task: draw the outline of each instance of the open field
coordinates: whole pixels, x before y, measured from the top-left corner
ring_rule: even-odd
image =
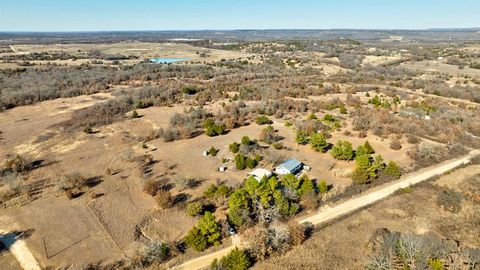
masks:
[[[222,59],[247,59],[255,54],[197,47],[188,44],[166,43],[120,42],[122,43],[102,44],[75,44],[21,45],[11,45],[12,51],[0,53],[0,58],[14,58],[20,56],[26,56],[30,54],[52,54],[65,55],[65,59],[41,60],[30,60],[29,63],[36,65],[44,65],[49,64],[58,65],[75,66],[90,63],[95,59],[109,63],[118,57],[120,64],[127,65],[134,65],[146,59],[157,58],[187,58],[189,62],[210,62],[219,61]],[[24,60],[13,60],[9,62],[0,63],[0,68],[10,68],[19,67],[18,63],[22,63]]]
[[[480,69],[475,69],[467,67],[460,69],[456,66],[444,63],[440,61],[422,61],[420,62],[412,62],[414,63],[409,62],[401,64],[403,67],[410,68],[418,71],[422,71],[428,73],[434,72],[443,73],[453,76],[467,76],[479,78],[480,76]]]

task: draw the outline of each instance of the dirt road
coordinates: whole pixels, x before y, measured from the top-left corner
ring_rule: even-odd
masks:
[[[0,240],[5,246],[14,256],[18,262],[24,270],[41,270],[41,268],[38,264],[35,258],[28,248],[26,244],[22,239],[18,238],[14,234],[0,229]]]
[[[317,213],[307,218],[300,220],[299,223],[311,222],[315,226],[338,218],[379,201],[391,195],[401,189],[414,185],[431,178],[445,173],[462,165],[469,163],[473,157],[480,155],[480,150],[474,150],[467,155],[432,166],[407,175],[394,182],[379,186],[367,193],[339,204],[333,207],[326,206],[319,209]],[[248,243],[243,243],[237,238],[232,240],[232,246],[226,248],[204,256],[194,259],[174,268],[176,270],[192,270],[205,268],[209,266],[214,259],[219,259],[224,256],[236,246],[246,246]]]
[[[441,163],[410,174],[392,183],[380,186],[365,194],[342,203],[333,207],[323,207],[314,215],[299,221],[301,223],[309,222],[316,225],[327,222],[372,204],[389,196],[399,190],[421,182],[435,176],[443,174],[464,164],[467,164],[476,155],[480,154],[480,150],[476,150],[463,157]]]
[[[175,270],[190,270],[201,269],[206,267],[210,265],[214,259],[219,259],[226,255],[233,249],[236,247],[241,247],[241,243],[240,239],[238,235],[234,235],[232,238],[232,244],[231,246],[213,253],[191,260],[179,266],[172,268]]]

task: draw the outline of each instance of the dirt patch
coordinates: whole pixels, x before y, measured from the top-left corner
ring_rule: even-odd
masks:
[[[0,149],[0,158],[4,157],[8,153],[12,154],[17,152],[20,154],[38,156],[43,148],[42,144],[44,140],[39,140],[38,138],[48,133],[56,134],[60,130],[50,130],[50,127],[67,120],[70,118],[70,114],[73,110],[90,106],[96,103],[103,101],[97,98],[112,98],[111,94],[103,93],[87,96],[80,96],[72,98],[65,98],[42,102],[33,105],[17,107],[4,112],[0,113],[0,121],[2,124],[2,146]]]
[[[196,224],[197,219],[186,215],[185,211],[182,209],[170,209],[166,210],[160,210],[154,213],[144,220],[139,226],[143,235],[149,239],[154,241],[165,242],[174,242],[181,238],[185,236],[188,231]]]
[[[24,240],[33,254],[44,265],[64,266],[73,265],[79,266],[83,264],[116,257],[120,255],[109,243],[106,236],[88,208],[80,201],[69,201],[63,198],[52,198],[48,199],[40,199],[20,208],[11,208],[1,211],[2,218],[8,217],[16,222],[20,230],[32,230],[32,235]]]

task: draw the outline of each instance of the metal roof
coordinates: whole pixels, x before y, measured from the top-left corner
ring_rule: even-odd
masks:
[[[291,158],[290,158],[278,166],[278,167],[282,167],[286,169],[291,172],[298,170],[299,168],[302,164],[303,163],[295,159]]]

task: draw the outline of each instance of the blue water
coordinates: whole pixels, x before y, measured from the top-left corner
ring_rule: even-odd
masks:
[[[178,62],[191,60],[191,58],[153,58],[149,60],[151,61],[149,62],[158,63],[164,63],[168,64],[169,63],[173,63]]]

